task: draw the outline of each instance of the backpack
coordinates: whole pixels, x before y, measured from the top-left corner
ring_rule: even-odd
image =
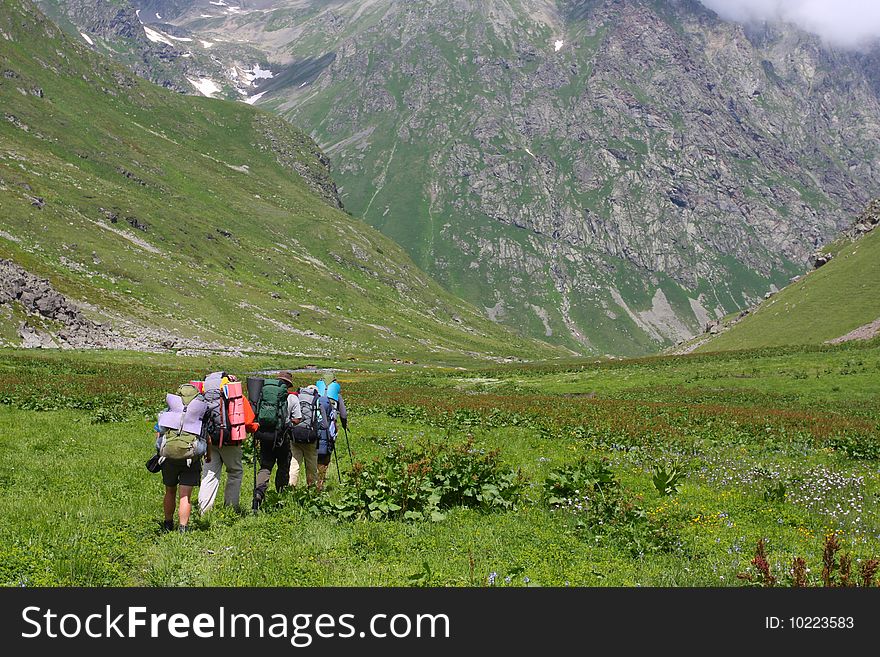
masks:
[[[157,423],[164,434],[160,449],[160,455],[173,460],[186,460],[201,456],[207,451],[207,444],[203,437],[203,421],[208,411],[208,405],[196,387],[188,383],[180,386],[175,394],[166,395],[167,410],[160,414]]]
[[[327,430],[331,439],[335,439],[337,432],[336,420],[338,416],[337,401],[325,395],[319,398],[319,405],[321,428]]]
[[[246,439],[244,400],[241,382],[236,381],[229,383],[223,387],[223,394],[227,404],[227,416],[229,423],[229,442],[232,444],[239,444]]]
[[[205,434],[211,444],[221,447],[225,445],[239,445],[245,438],[245,432],[242,388],[240,382],[233,382],[222,384],[226,373],[218,372],[208,376],[204,383],[204,391],[203,395],[208,405],[208,413],[205,424]]]
[[[292,426],[292,431],[294,442],[299,443],[313,443],[318,439],[319,403],[319,396],[315,388],[305,387],[299,390],[297,394],[297,398],[300,405],[302,416],[302,420],[297,424]]]
[[[287,401],[288,395],[287,386],[282,381],[275,379],[266,379],[264,382],[256,413],[256,420],[260,425],[259,433],[264,434],[274,432],[277,438],[283,434],[287,426]]]
[[[220,446],[224,445],[224,440],[228,435],[229,424],[225,400],[220,389],[212,389],[206,391],[203,396],[207,404],[207,413],[205,421],[205,436],[213,445]]]

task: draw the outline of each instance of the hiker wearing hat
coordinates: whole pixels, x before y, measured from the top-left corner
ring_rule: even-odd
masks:
[[[323,489],[327,469],[330,463],[338,431],[337,426],[337,420],[342,424],[343,429],[347,429],[347,411],[341,393],[341,387],[337,380],[334,372],[326,370],[322,379],[316,382],[316,387],[320,395],[320,412],[321,420],[319,425],[317,450],[318,476],[316,486],[319,491]]]
[[[263,385],[259,419],[260,428],[254,434],[260,445],[259,450],[260,469],[257,475],[252,508],[254,512],[258,511],[266,494],[273,468],[277,465],[275,477],[275,490],[281,492],[288,483],[291,459],[290,427],[299,423],[302,417],[299,403],[290,403],[291,398],[296,401],[296,393],[293,387],[291,371],[280,371],[275,380],[286,387],[286,394],[272,397],[278,403],[278,414],[281,419],[270,431],[262,420],[267,397],[271,395],[272,380],[265,381]]]

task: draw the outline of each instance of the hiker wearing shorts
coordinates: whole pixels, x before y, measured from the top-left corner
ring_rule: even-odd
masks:
[[[179,489],[179,508],[178,512],[179,524],[178,530],[182,533],[188,531],[188,524],[191,512],[191,496],[193,488],[199,485],[201,470],[201,458],[194,458],[186,461],[181,461],[173,459],[165,459],[161,465],[162,476],[165,489],[163,504],[164,517],[163,530],[171,532],[174,528],[174,515]]]
[[[343,429],[347,429],[347,411],[341,393],[341,387],[332,371],[327,371],[322,379],[315,383],[321,398],[320,408],[321,418],[317,448],[318,476],[316,486],[319,491],[323,489],[327,469],[331,461],[337,435],[337,419],[342,425]]]
[[[252,508],[254,514],[258,511],[266,494],[273,469],[277,465],[275,477],[275,490],[280,493],[289,482],[291,458],[291,443],[287,426],[271,432],[262,432],[258,429],[254,434],[260,445],[259,451],[260,469],[257,475]],[[287,386],[288,396],[286,401],[288,413],[293,413],[288,419],[288,425],[297,423],[301,417],[301,412],[298,403],[293,410],[289,402],[292,392],[292,374],[288,371],[281,371],[276,378]]]
[[[199,485],[201,469],[201,457],[207,452],[207,445],[202,432],[203,421],[207,412],[207,405],[204,398],[192,384],[182,384],[175,393],[166,395],[167,408],[161,413],[154,428],[156,432],[156,451],[162,455],[159,460],[165,490],[163,502],[164,519],[163,530],[173,531],[175,509],[179,492],[179,531],[187,532],[191,511],[191,496],[193,488]]]
[[[207,514],[213,507],[220,486],[221,470],[225,465],[227,477],[224,489],[224,505],[238,509],[240,505],[240,494],[243,474],[242,459],[243,440],[227,440],[219,446],[208,440],[208,452],[199,489],[198,499],[201,515]],[[247,398],[242,397],[245,429],[247,433],[252,434],[257,431],[259,424],[255,422],[254,412]],[[232,374],[222,380],[221,384],[235,383],[239,380]]]

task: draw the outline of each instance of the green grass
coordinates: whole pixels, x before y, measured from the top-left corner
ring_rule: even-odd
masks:
[[[859,327],[880,318],[880,296],[877,282],[880,278],[880,233],[873,231],[855,242],[845,241],[838,244],[836,257],[826,265],[810,273],[761,304],[758,309],[726,332],[719,335],[704,346],[702,350],[738,349],[800,344],[817,344],[842,336]]]
[[[311,511],[301,495],[270,495],[260,516],[242,515],[221,506],[204,518],[195,513],[189,535],[160,534],[162,484],[142,466],[151,452],[153,416],[167,388],[218,365],[218,361],[131,354],[0,352],[0,546],[0,584],[61,586],[84,585],[271,585],[485,585],[494,571],[496,585],[685,586],[738,585],[737,574],[747,571],[757,539],[767,538],[770,562],[781,579],[794,556],[804,556],[818,581],[823,535],[837,530],[848,552],[863,559],[880,553],[880,524],[877,428],[880,421],[880,343],[832,348],[776,350],[603,362],[579,360],[481,370],[405,368],[378,364],[370,371],[339,371],[351,415],[351,448],[358,462],[369,464],[396,443],[456,445],[472,439],[475,449],[499,450],[502,462],[521,473],[526,487],[512,510],[486,512],[457,508],[439,522],[339,520],[332,513]],[[575,514],[546,507],[540,492],[550,472],[583,459],[606,459],[628,500],[647,515],[634,525],[579,526]],[[679,462],[685,474],[681,489],[671,496],[662,496],[651,483],[653,467]],[[343,485],[331,465],[327,499],[338,499],[352,483],[345,440],[338,443]],[[241,359],[230,363],[240,375],[258,369],[294,365],[285,360]],[[242,501],[247,507],[253,480],[251,464],[246,462]],[[765,499],[765,491],[783,482],[786,500]],[[646,540],[646,526],[662,533]]]

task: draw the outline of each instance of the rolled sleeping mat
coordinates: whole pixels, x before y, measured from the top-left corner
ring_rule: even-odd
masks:
[[[264,382],[264,378],[260,377],[248,377],[246,380],[246,391],[247,397],[250,402],[258,402],[261,396]]]

